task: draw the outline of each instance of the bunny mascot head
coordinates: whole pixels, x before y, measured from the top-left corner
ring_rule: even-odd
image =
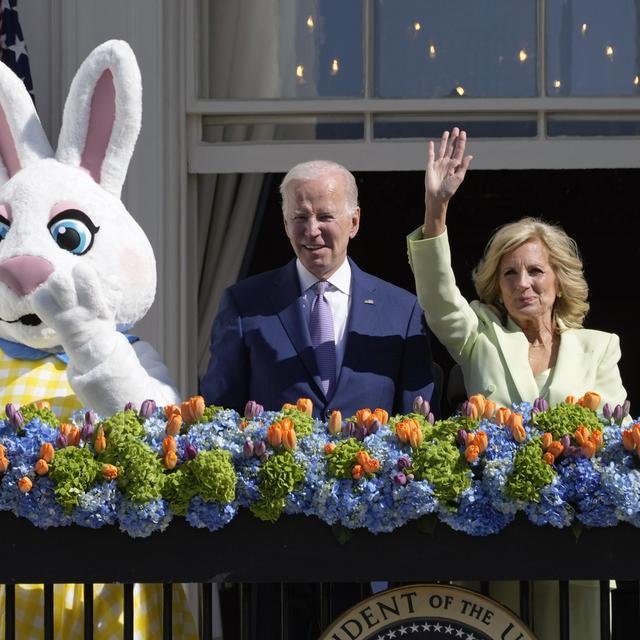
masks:
[[[20,80],[5,66],[0,63],[0,389],[4,387],[3,400],[20,403],[49,396],[64,412],[85,405],[105,414],[120,410],[128,400],[138,404],[148,397],[162,403],[177,401],[166,369],[151,346],[124,335],[117,329],[132,325],[144,315],[154,300],[156,281],[155,259],[147,237],[122,204],[119,196],[140,127],[142,90],[139,71],[133,52],[124,41],[109,41],[96,48],[82,64],[69,88],[57,150],[53,152],[42,129],[30,97]],[[57,376],[54,389],[38,380],[53,377]]]

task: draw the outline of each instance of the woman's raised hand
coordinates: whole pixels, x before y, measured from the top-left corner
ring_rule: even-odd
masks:
[[[425,237],[431,237],[442,234],[446,224],[446,214],[448,203],[463,181],[473,156],[464,154],[466,143],[466,132],[454,127],[451,134],[447,131],[443,132],[437,154],[433,140],[428,142],[428,156],[425,177],[425,222],[423,233]]]

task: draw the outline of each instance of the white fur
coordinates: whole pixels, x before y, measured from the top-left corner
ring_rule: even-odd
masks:
[[[9,205],[12,221],[5,239],[0,242],[0,262],[16,256],[37,256],[54,265],[54,272],[34,290],[22,296],[0,281],[0,337],[40,349],[64,348],[70,359],[67,375],[73,390],[83,403],[103,414],[114,413],[129,401],[139,404],[148,397],[162,404],[179,400],[166,369],[151,346],[138,342],[133,347],[115,326],[132,324],[142,318],[154,300],[156,283],[155,259],[148,239],[118,198],[140,127],[141,107],[140,73],[132,51],[124,41],[110,41],[95,49],[83,63],[73,81],[65,107],[58,149],[54,159],[24,86],[4,65],[0,65],[0,103],[5,112],[23,169],[10,179],[0,186],[0,204]],[[94,85],[107,68],[111,71],[116,92],[115,119],[101,169],[99,185],[80,165],[88,128]],[[81,210],[98,229],[89,251],[78,256],[58,246],[48,228],[52,211],[70,208]],[[33,313],[43,321],[38,327],[8,321]]]

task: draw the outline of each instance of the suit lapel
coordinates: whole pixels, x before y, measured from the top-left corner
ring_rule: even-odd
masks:
[[[278,316],[287,335],[300,359],[318,388],[319,393],[324,394],[311,342],[308,325],[306,321],[302,300],[299,280],[295,266],[295,259],[283,267],[274,284],[274,301],[276,305]]]

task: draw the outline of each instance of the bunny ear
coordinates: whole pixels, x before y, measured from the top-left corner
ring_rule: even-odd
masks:
[[[0,63],[0,186],[24,167],[34,161],[42,158],[51,157],[53,153],[39,120],[32,100],[23,83],[5,64]]]
[[[134,53],[125,41],[111,40],[94,49],[81,65],[72,82],[65,105],[56,158],[61,162],[87,170],[96,182],[112,194],[119,197],[140,128],[142,105],[142,91],[140,74]]]

